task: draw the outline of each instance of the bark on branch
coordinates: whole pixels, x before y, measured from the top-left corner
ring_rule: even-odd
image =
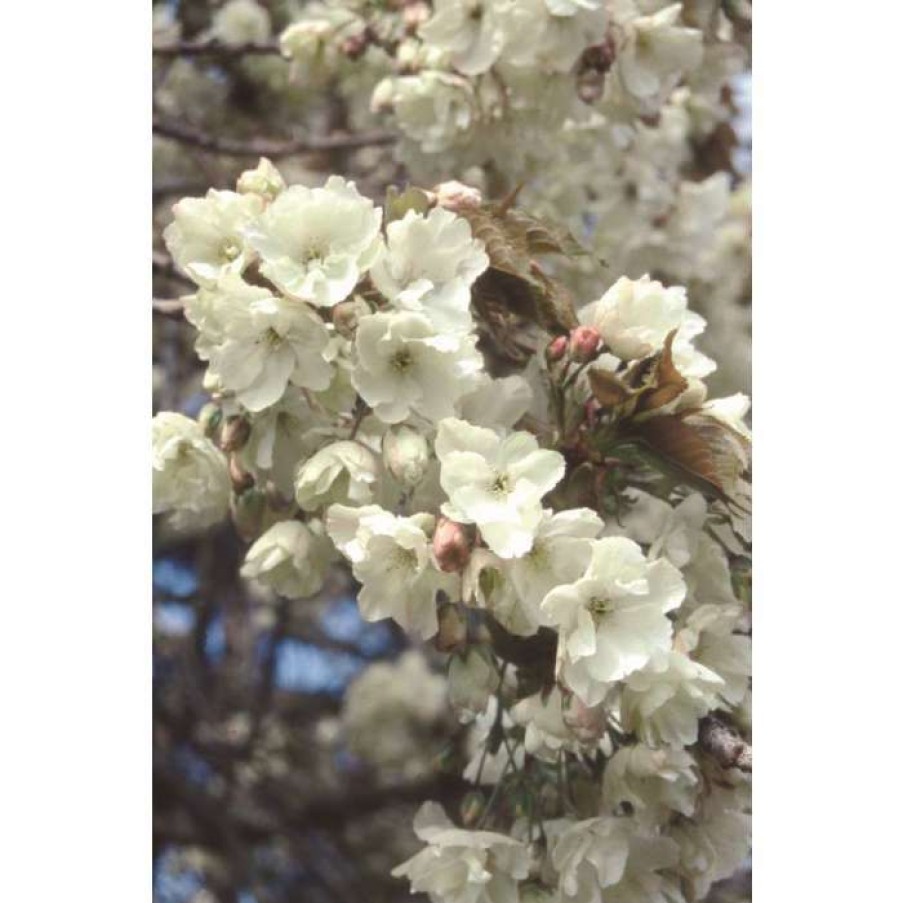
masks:
[[[722,767],[727,768],[735,767],[745,772],[752,772],[752,747],[738,735],[735,730],[713,716],[707,716],[700,722],[699,735],[699,742],[702,749],[714,758]]]
[[[274,159],[309,152],[358,149],[362,147],[387,145],[396,142],[396,134],[385,132],[340,133],[319,137],[284,141],[256,138],[244,140],[215,136],[182,122],[169,120],[154,114],[153,121],[153,133],[212,153],[243,157],[266,157]]]

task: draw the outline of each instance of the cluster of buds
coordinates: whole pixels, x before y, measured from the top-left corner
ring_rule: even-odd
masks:
[[[599,330],[591,326],[578,326],[572,330],[568,336],[560,335],[551,340],[546,349],[546,359],[550,364],[559,362],[567,359],[579,364],[589,363],[601,354],[602,342]]]

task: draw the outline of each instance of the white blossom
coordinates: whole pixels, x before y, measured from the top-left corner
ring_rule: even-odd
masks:
[[[241,274],[256,256],[245,238],[245,231],[261,212],[264,203],[259,196],[211,189],[204,198],[184,198],[173,206],[174,221],[164,230],[163,235],[166,245],[176,264],[199,286],[212,286],[226,273]]]
[[[717,674],[678,651],[661,652],[642,670],[629,675],[621,694],[621,720],[625,729],[635,733],[647,746],[687,746],[697,741],[699,719],[716,707],[724,682]]]
[[[434,422],[454,414],[457,400],[471,388],[483,364],[481,355],[476,351],[474,336],[457,336],[436,332],[432,324],[421,314],[406,312],[375,313],[360,320],[355,341],[357,359],[352,378],[355,387],[361,396],[373,409],[377,417],[386,423],[397,423],[414,413]]]
[[[526,432],[516,432],[504,438],[490,429],[474,426],[455,417],[440,421],[435,445],[437,456],[441,462],[440,481],[450,500],[441,510],[449,517],[459,522],[476,524],[490,549],[505,559],[525,554],[531,547],[536,530],[542,518],[542,497],[558,483],[564,474],[565,462],[558,452],[540,448],[534,436]]]
[[[571,824],[555,836],[551,854],[552,862],[560,877],[559,881],[562,903],[684,903],[675,881],[661,875],[658,871],[671,868],[678,862],[678,846],[673,840],[644,831],[634,820],[622,817],[600,816]]]
[[[237,191],[242,194],[253,194],[259,196],[265,201],[270,201],[282,192],[286,187],[284,179],[278,170],[269,159],[262,157],[256,167],[242,172],[237,181]]]
[[[279,402],[289,384],[316,390],[328,388],[333,369],[323,356],[329,341],[327,329],[319,317],[304,304],[287,300],[260,287],[247,284],[239,276],[231,275],[223,278],[216,289],[221,295],[217,313],[223,341],[208,350],[211,371],[223,389],[234,393],[241,404],[253,413]]]
[[[585,744],[581,743],[564,717],[564,698],[559,686],[554,686],[548,694],[538,693],[518,701],[511,709],[511,717],[515,723],[525,727],[524,748],[530,755],[548,762],[557,762],[562,750],[580,752]]]
[[[604,524],[595,512],[585,508],[555,512],[546,508],[538,525],[529,551],[522,556],[511,560],[508,567],[508,574],[522,603],[537,626],[551,626],[548,618],[541,609],[541,604],[546,595],[557,586],[574,582],[584,573],[592,551],[591,540],[597,538]]]
[[[681,571],[692,560],[701,541],[708,511],[704,496],[693,492],[674,506],[639,489],[630,489],[625,494],[630,505],[620,516],[618,520],[610,522],[605,535],[625,535],[644,545],[649,546],[648,555],[651,560],[663,556]]]
[[[679,870],[693,892],[691,899],[700,900],[706,898],[714,882],[731,877],[749,855],[751,842],[751,817],[744,809],[736,793],[729,789],[715,786],[711,789],[692,819],[681,819],[669,832],[669,836],[675,840],[679,849]]]
[[[533,391],[530,384],[524,376],[516,374],[494,379],[484,372],[478,375],[475,388],[460,399],[460,417],[471,424],[496,429],[512,429],[515,425],[529,410],[533,401]]]
[[[734,633],[742,608],[738,605],[715,605],[707,604],[699,607],[690,614],[675,640],[675,644],[695,661],[704,666],[720,677],[725,685],[719,690],[719,696],[726,706],[735,706],[740,704],[748,692],[752,666],[751,637]]]
[[[559,630],[558,672],[561,679],[588,706],[602,701],[611,684],[644,667],[656,653],[667,650],[671,644],[672,626],[666,614],[681,603],[685,594],[685,586],[676,568],[664,559],[650,562],[636,543],[623,537],[608,537],[592,542],[591,558],[584,574],[573,583],[556,587],[547,594],[541,605],[542,612]]]
[[[731,396],[707,401],[702,407],[703,411],[728,427],[748,441],[752,439],[751,432],[745,421],[751,406],[750,398],[742,393],[737,393]]]
[[[435,207],[425,216],[409,209],[402,219],[391,222],[387,227],[385,248],[372,269],[371,276],[376,287],[399,309],[422,313],[439,332],[468,332],[473,324],[470,312],[470,286],[487,267],[489,262],[481,241],[474,239],[468,221],[441,207]]]
[[[637,280],[621,277],[599,300],[581,310],[581,318],[585,324],[595,326],[612,352],[623,360],[632,360],[642,358],[661,350],[668,335],[673,330],[677,331],[672,347],[673,361],[684,376],[703,378],[715,369],[715,363],[693,347],[692,340],[705,330],[705,321],[701,316],[689,310],[685,288],[678,286],[667,288],[647,275]]]
[[[299,466],[295,478],[295,496],[298,503],[304,510],[313,511],[335,502],[351,502],[357,504],[367,504],[373,497],[373,489],[379,474],[379,466],[376,458],[370,450],[358,442],[343,440],[327,445]]]
[[[449,52],[452,64],[461,72],[467,75],[477,75],[487,71],[498,58],[505,43],[505,35],[497,12],[506,5],[498,0],[435,0],[433,17],[420,28],[420,35],[424,40]]]
[[[616,70],[621,83],[629,94],[641,101],[661,102],[676,85],[681,75],[699,65],[703,56],[702,32],[680,25],[681,3],[674,3],[651,15],[633,19],[627,26],[627,37],[616,58]]]
[[[222,519],[228,511],[231,488],[225,456],[204,434],[202,429],[196,421],[175,412],[160,412],[152,420],[153,514],[167,514],[167,520],[175,530],[186,532],[203,529]]]
[[[603,804],[612,815],[621,812],[628,803],[631,812],[638,820],[653,826],[668,818],[672,812],[678,812],[688,817],[692,816],[699,791],[699,785],[695,760],[686,750],[673,748],[653,749],[641,744],[619,748],[607,763],[603,777]]]
[[[477,104],[472,86],[464,79],[447,72],[428,70],[412,75],[385,79],[374,91],[373,100],[375,109],[386,107],[392,110],[402,132],[419,145],[423,152],[430,153],[442,152],[458,141],[474,126],[477,115]]]
[[[357,509],[335,504],[327,512],[327,530],[339,549],[350,559],[355,577],[362,585],[357,599],[364,620],[373,621],[391,618],[407,630],[417,633],[426,640],[438,631],[437,596],[441,591],[454,598],[459,594],[459,579],[438,569],[432,559],[429,541],[422,518],[396,516],[376,506],[367,506]]]
[[[270,37],[271,25],[269,14],[265,8],[255,0],[229,0],[214,13],[210,35],[226,45],[240,45],[245,43],[264,42]]]
[[[315,594],[322,588],[327,568],[334,557],[333,547],[323,532],[322,525],[315,520],[307,524],[297,520],[286,520],[274,524],[248,550],[241,571],[243,577],[257,580],[286,598],[304,598]]]
[[[290,297],[322,306],[331,307],[348,297],[360,278],[371,266],[379,249],[379,233],[382,217],[382,210],[359,194],[354,183],[337,176],[330,176],[323,187],[309,188],[302,185],[294,185],[282,192],[246,231],[247,240],[261,256],[261,272]]]
[[[428,893],[432,900],[443,903],[517,903],[517,882],[527,877],[530,863],[530,851],[525,845],[503,834],[485,831],[469,831],[455,827],[438,804],[427,801],[414,818],[414,832],[427,846],[409,860],[393,869],[392,876],[409,878],[413,892]]]
[[[243,466],[260,478],[258,482],[263,486],[269,479],[286,500],[294,497],[294,478],[299,462],[312,456],[328,435],[330,423],[325,416],[305,403],[302,396],[289,393],[277,403],[252,416],[250,435],[240,453]]]

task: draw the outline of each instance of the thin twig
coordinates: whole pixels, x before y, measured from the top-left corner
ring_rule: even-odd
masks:
[[[395,134],[387,132],[340,133],[319,137],[284,141],[256,138],[244,140],[215,136],[182,122],[174,121],[153,115],[153,133],[213,153],[234,156],[280,158],[310,152],[327,151],[393,144],[398,139]]]
[[[280,48],[277,41],[249,42],[238,44],[226,44],[214,38],[179,41],[153,46],[153,55],[163,57],[190,57],[204,55],[213,55],[227,57],[235,57],[247,55],[280,55]]]
[[[165,316],[180,317],[184,311],[184,307],[183,302],[179,299],[155,299],[153,301],[153,311]]]
[[[172,259],[167,253],[159,251],[153,251],[152,256],[152,261],[153,271],[157,274],[192,286],[195,284],[186,276],[177,270]]]

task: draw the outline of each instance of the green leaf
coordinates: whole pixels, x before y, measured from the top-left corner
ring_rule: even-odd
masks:
[[[387,223],[402,218],[409,210],[413,210],[417,213],[424,214],[430,209],[430,201],[428,195],[421,189],[411,186],[406,187],[401,193],[395,186],[389,186],[386,192],[385,211]]]

